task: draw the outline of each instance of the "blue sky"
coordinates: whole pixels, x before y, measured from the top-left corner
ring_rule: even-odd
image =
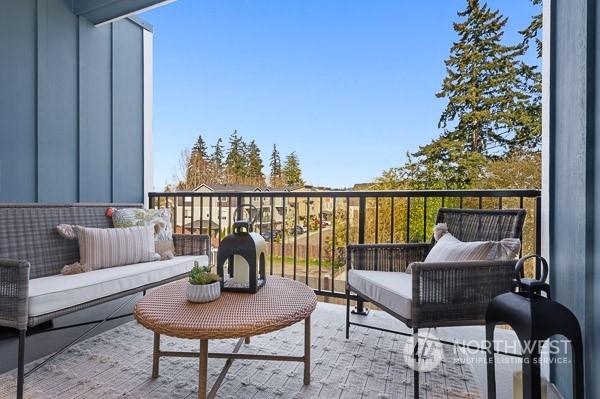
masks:
[[[270,150],[275,143],[283,155],[294,151],[298,154],[307,184],[347,188],[355,183],[371,181],[384,170],[404,163],[405,154],[440,134],[436,124],[446,101],[435,97],[445,74],[444,62],[456,37],[451,24],[457,20],[456,12],[464,8],[465,0],[434,0],[426,2],[399,0],[179,0],[141,15],[154,26],[154,149],[156,189],[162,189],[174,174],[182,149],[191,147],[199,133],[212,145],[221,136],[225,141],[235,128],[247,140],[255,139],[262,149],[267,173]],[[519,40],[517,31],[526,26],[537,9],[527,0],[489,0],[490,6],[500,9],[509,19],[505,40],[513,43]]]

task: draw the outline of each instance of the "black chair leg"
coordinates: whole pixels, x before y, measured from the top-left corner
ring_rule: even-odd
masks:
[[[17,399],[23,399],[24,383],[24,366],[25,366],[24,362],[25,348],[26,334],[26,330],[19,330],[18,358],[17,383]]]
[[[414,393],[413,395],[414,399],[419,399],[419,358],[418,351],[419,343],[418,328],[413,328],[413,344],[414,346],[413,351],[414,363],[413,376],[414,384],[413,382],[414,388],[413,386]]]
[[[347,288],[346,291],[346,339],[349,339],[349,329],[350,323],[349,319],[350,313],[350,292]]]
[[[496,399],[495,369],[494,346],[494,334],[495,324],[489,321],[486,325],[486,347],[487,381],[488,399]]]

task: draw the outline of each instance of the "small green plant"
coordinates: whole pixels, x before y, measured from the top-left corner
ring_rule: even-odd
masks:
[[[206,266],[199,266],[198,262],[194,262],[194,266],[190,273],[189,279],[189,283],[195,285],[206,285],[214,283],[220,281],[220,277],[216,274],[210,272],[210,267]]]

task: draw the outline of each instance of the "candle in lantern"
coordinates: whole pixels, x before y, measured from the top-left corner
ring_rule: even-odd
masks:
[[[236,284],[243,285],[249,285],[249,265],[243,257],[238,255],[234,255],[233,264],[234,262],[233,273],[233,280]]]

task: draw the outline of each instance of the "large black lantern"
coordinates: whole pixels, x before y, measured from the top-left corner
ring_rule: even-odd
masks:
[[[508,292],[495,297],[488,306],[486,313],[486,323],[488,394],[489,399],[496,399],[493,334],[496,324],[507,324],[511,326],[517,335],[522,347],[522,372],[523,376],[522,389],[524,399],[538,399],[542,398],[540,374],[541,356],[540,352],[543,344],[546,340],[555,335],[562,335],[570,341],[572,349],[572,388],[573,398],[578,399],[584,397],[583,363],[583,350],[582,337],[579,323],[575,315],[567,308],[561,304],[552,300],[550,293],[550,287],[546,281],[549,272],[547,263],[545,259],[536,255],[530,255],[520,259],[517,263],[515,270],[515,292]],[[522,277],[525,260],[534,258],[541,263],[541,277],[537,279],[526,279]]]
[[[241,205],[236,208],[234,215],[233,233],[224,238],[220,243],[217,254],[217,272],[221,279],[221,290],[227,291],[255,293],[264,285],[266,278],[265,271],[266,243],[263,237],[253,231],[253,225],[256,218],[256,208],[251,205]],[[249,220],[240,220],[243,207],[249,207]]]

